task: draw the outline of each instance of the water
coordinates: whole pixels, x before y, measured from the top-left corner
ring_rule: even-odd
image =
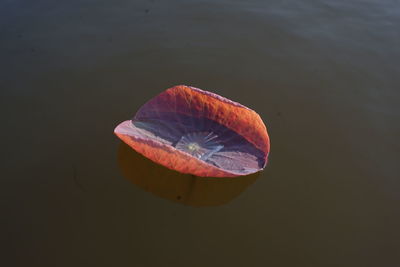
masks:
[[[192,132],[194,133],[189,133],[181,137],[181,138],[177,143],[175,147],[181,150],[194,156],[195,157],[205,161],[209,158],[214,154],[221,150],[224,146],[218,143],[219,142],[214,139],[218,140],[218,136],[212,132]]]
[[[332,1],[325,0],[275,1],[71,1],[4,1],[0,2],[0,97],[2,132],[2,179],[1,194],[3,262],[10,266],[398,266],[400,209],[399,180],[400,92],[400,3],[394,0]],[[241,180],[234,184],[176,176],[161,170],[133,154],[121,158],[120,142],[113,134],[114,127],[120,122],[131,118],[142,104],[163,90],[177,84],[185,84],[212,91],[256,110],[265,121],[271,137],[271,154],[267,167],[259,176]],[[127,170],[121,162],[134,157],[143,174],[129,178]]]

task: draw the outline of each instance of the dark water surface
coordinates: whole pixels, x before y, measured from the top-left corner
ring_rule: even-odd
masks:
[[[1,0],[0,5],[0,87],[2,159],[1,196],[2,263],[6,266],[283,266],[400,266],[400,165],[400,2],[395,0],[197,1],[126,1],[77,1],[21,1]],[[231,182],[207,180],[176,174],[154,165],[123,146],[113,134],[114,127],[121,121],[131,118],[142,104],[163,90],[177,84],[186,84],[215,92],[252,108],[259,113],[267,125],[271,139],[270,163],[261,174]]]

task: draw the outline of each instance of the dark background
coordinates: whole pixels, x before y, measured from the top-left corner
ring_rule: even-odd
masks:
[[[400,133],[400,2],[395,0],[337,0],[209,1],[175,0],[169,1],[87,0],[56,1],[0,0],[0,84],[2,173],[0,186],[2,261],[3,266],[332,266],[400,266],[400,193],[399,141]],[[163,198],[125,179],[118,164],[120,142],[112,133],[118,122],[131,118],[142,104],[163,90],[177,84],[186,84],[209,90],[250,107],[259,113],[267,125],[271,139],[270,163],[255,182],[227,204],[213,207],[194,207]]]

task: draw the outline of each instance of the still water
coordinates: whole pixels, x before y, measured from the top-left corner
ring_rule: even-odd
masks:
[[[0,193],[3,266],[267,266],[400,266],[400,207],[400,143],[400,2],[395,0],[350,0],[194,1],[182,0],[162,1],[92,0],[53,1],[1,0],[0,5],[0,85],[2,168]],[[131,118],[142,104],[163,90],[177,84],[185,84],[211,91],[255,109],[265,121],[271,138],[271,154],[267,168],[259,174],[230,181],[206,179],[177,174],[152,163],[130,150],[113,135],[113,129],[119,122]]]

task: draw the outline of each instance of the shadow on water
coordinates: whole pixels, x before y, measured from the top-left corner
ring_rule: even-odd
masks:
[[[259,173],[233,178],[222,178],[198,177],[173,171],[155,163],[141,155],[124,143],[120,143],[118,150],[118,163],[124,177],[141,188],[157,196],[176,202],[191,206],[217,206],[226,204],[241,194],[249,185],[253,184],[260,175]]]

